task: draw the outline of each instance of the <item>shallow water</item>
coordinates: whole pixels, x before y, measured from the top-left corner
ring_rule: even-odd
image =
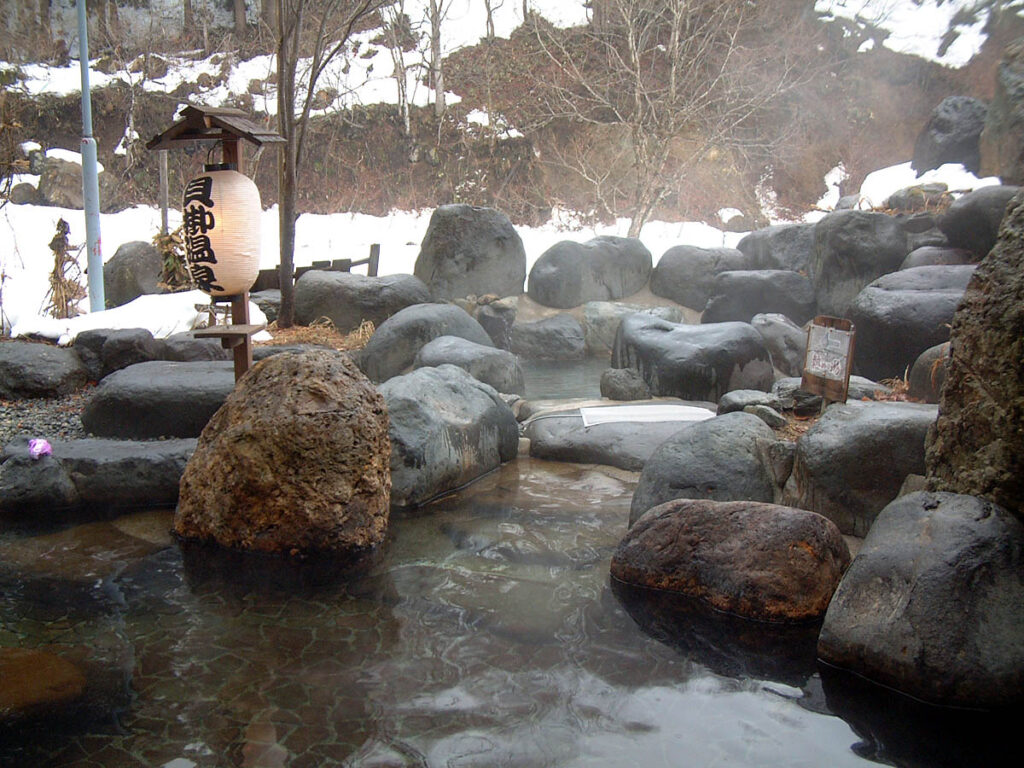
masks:
[[[531,360],[523,369],[527,399],[552,398],[600,398],[600,375],[611,365],[607,357],[589,357],[583,360]]]

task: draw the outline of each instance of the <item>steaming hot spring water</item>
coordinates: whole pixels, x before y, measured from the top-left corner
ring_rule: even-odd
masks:
[[[81,703],[56,722],[48,719],[0,733],[0,765],[133,766],[628,766],[848,766],[872,764],[995,764],[993,724],[982,715],[936,711],[876,690],[816,664],[816,627],[783,627],[745,622],[611,583],[610,556],[626,529],[636,475],[607,467],[549,462],[522,457],[424,510],[392,516],[390,539],[375,561],[354,573],[314,565],[296,569],[268,560],[234,560],[220,552],[179,548],[169,537],[171,510],[142,510],[107,521],[0,533],[0,644],[25,648],[48,646],[78,663],[87,678]],[[529,397],[594,397],[603,362],[537,364],[526,370]]]

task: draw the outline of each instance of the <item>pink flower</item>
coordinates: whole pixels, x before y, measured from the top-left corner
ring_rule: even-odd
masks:
[[[42,456],[48,456],[52,455],[52,445],[45,439],[30,439],[28,447],[29,455],[33,460],[37,460]]]

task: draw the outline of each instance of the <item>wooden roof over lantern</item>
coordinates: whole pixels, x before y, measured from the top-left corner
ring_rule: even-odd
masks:
[[[260,147],[266,144],[275,144],[286,143],[286,139],[277,133],[254,122],[241,109],[190,105],[181,110],[182,117],[169,128],[155,136],[145,144],[149,150],[170,149],[179,144],[201,141],[228,141],[244,139]]]

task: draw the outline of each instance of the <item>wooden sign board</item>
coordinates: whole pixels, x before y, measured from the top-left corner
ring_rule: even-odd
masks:
[[[801,387],[805,391],[820,395],[828,402],[846,402],[854,352],[855,328],[850,320],[821,315],[814,318],[808,328],[807,345]]]

